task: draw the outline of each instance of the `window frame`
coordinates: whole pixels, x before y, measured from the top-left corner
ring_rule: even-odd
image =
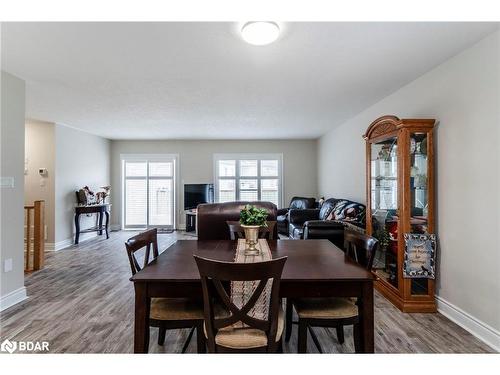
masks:
[[[175,230],[178,226],[177,213],[177,209],[179,174],[179,154],[120,154],[121,172],[121,206],[122,210],[121,215],[121,230],[133,230],[154,228],[169,229]],[[149,180],[160,180],[162,179],[171,179],[173,190],[173,216],[171,225],[152,225],[149,223],[150,219],[149,210]],[[130,179],[146,179],[146,225],[126,225],[126,181]],[[150,176],[149,163],[155,162],[173,162],[173,170],[171,176]],[[131,176],[127,177],[125,173],[125,166],[127,162],[141,162],[146,163],[146,176]]]
[[[261,180],[278,180],[278,202],[277,207],[279,208],[283,207],[283,153],[216,153],[213,158],[214,160],[214,198],[216,202],[219,202],[219,180],[235,180],[235,189],[236,201],[241,200],[240,195],[240,180],[257,180],[257,201],[261,201],[262,189]],[[278,176],[261,176],[261,160],[278,160]],[[236,160],[236,165],[235,176],[219,176],[219,160]],[[257,176],[241,176],[240,161],[243,160],[257,160]],[[253,191],[249,190],[243,189],[243,191]]]

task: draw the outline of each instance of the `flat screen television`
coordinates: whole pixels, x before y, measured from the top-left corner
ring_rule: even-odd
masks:
[[[195,209],[199,204],[206,203],[214,203],[214,184],[184,184],[184,210],[188,210]]]

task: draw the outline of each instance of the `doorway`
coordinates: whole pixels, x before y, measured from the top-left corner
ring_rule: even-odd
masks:
[[[168,230],[175,229],[176,195],[176,179],[177,155],[122,155],[123,210],[122,219],[122,228],[127,229],[147,229],[153,227]]]

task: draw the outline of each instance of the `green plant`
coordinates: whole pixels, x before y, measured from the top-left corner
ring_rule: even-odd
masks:
[[[267,227],[267,221],[266,221],[268,214],[267,210],[257,208],[252,205],[246,205],[245,208],[240,211],[240,224],[244,225],[248,225],[261,226]]]
[[[382,249],[385,249],[389,246],[390,242],[390,235],[388,231],[384,228],[383,229],[379,229],[374,233],[374,237],[379,241],[379,244]]]

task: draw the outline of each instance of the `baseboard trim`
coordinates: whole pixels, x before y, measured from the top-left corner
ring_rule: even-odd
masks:
[[[74,241],[74,237],[73,237],[54,243],[46,243],[45,246],[45,250],[48,251],[57,251],[65,249],[74,245]],[[81,243],[94,238],[98,236],[97,232],[93,233],[85,233],[81,234],[79,239],[79,243]]]
[[[438,312],[445,316],[452,321],[463,328],[496,351],[500,353],[500,332],[474,317],[453,304],[438,296],[436,296],[437,308]]]
[[[120,231],[122,229],[120,224],[112,224],[109,226],[110,230],[111,231]]]
[[[45,251],[55,251],[57,247],[62,246],[59,244],[63,244],[61,243],[65,241],[60,241],[62,242],[55,243],[46,242],[45,245]]]
[[[11,292],[0,298],[0,311],[2,311],[19,303],[27,298],[26,288],[24,286],[20,288]]]

